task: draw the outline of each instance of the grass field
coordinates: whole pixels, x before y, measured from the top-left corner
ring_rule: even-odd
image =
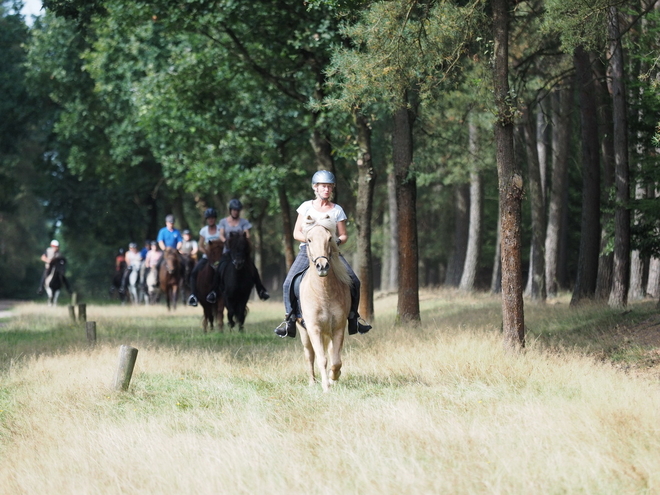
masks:
[[[660,493],[660,384],[659,377],[660,318],[653,301],[636,304],[626,313],[595,306],[569,309],[567,295],[544,305],[526,304],[527,350],[519,355],[504,354],[500,329],[500,298],[484,294],[467,296],[451,291],[423,292],[421,327],[395,326],[396,296],[383,296],[376,300],[377,319],[369,335],[346,337],[341,381],[327,394],[307,383],[300,339],[279,339],[271,332],[282,316],[281,302],[251,302],[245,332],[201,333],[200,308],[181,307],[172,315],[163,307],[87,306],[87,319],[97,323],[97,346],[88,348],[83,325],[70,322],[67,307],[49,308],[42,304],[20,304],[0,326],[0,493],[7,494],[148,494],[286,493],[301,494],[352,493]],[[111,391],[121,343],[140,349],[129,391]]]

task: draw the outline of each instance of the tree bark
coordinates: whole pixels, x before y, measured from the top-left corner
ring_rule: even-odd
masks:
[[[591,60],[595,73],[595,87],[598,98],[598,113],[599,129],[602,164],[602,189],[603,193],[601,197],[602,210],[601,236],[595,297],[598,301],[605,301],[609,296],[612,284],[613,253],[606,248],[611,236],[606,229],[613,221],[613,203],[610,198],[610,193],[614,183],[614,156],[613,133],[612,99],[607,88],[606,78],[604,65],[600,58],[592,54]]]
[[[445,285],[453,287],[458,287],[460,282],[465,261],[465,257],[468,243],[469,229],[469,212],[470,188],[469,184],[456,184],[454,187],[454,216],[455,224],[454,229],[452,253],[449,259],[447,269],[445,276]]]
[[[548,201],[548,219],[545,244],[545,256],[546,268],[545,277],[548,296],[555,297],[558,291],[558,282],[559,242],[562,229],[567,228],[562,224],[563,214],[563,191],[567,187],[568,177],[568,163],[570,132],[570,116],[573,100],[573,87],[572,80],[561,86],[553,96],[552,110],[553,114],[552,166],[550,191]]]
[[[508,0],[492,0],[493,18],[494,64],[493,72],[495,100],[497,108],[497,120],[495,124],[495,136],[501,215],[502,302],[504,345],[507,350],[516,351],[524,347],[525,343],[521,249],[521,212],[523,188],[522,176],[516,166],[513,142],[513,118],[515,109],[509,89],[508,74],[508,42],[509,4]]]
[[[278,189],[278,195],[284,235],[283,236],[283,241],[286,266],[287,272],[292,265],[295,258],[293,243],[293,226],[290,214],[290,207],[285,187],[282,184]]]
[[[470,120],[468,125],[469,133],[469,152],[471,165],[470,180],[470,194],[469,229],[467,247],[467,251],[465,255],[465,262],[460,281],[459,288],[464,291],[473,291],[474,289],[480,255],[483,205],[483,191],[481,175],[478,169],[478,147],[477,143],[478,131],[476,124]]]
[[[399,230],[399,268],[400,266],[397,312],[397,320],[403,322],[420,322],[418,260],[418,243],[416,213],[416,179],[410,172],[413,154],[412,123],[413,118],[407,106],[407,95],[404,95],[403,104],[394,114],[393,149],[393,161],[396,179],[397,219]]]
[[[580,45],[575,51],[574,59],[580,96],[581,129],[582,143],[582,183],[583,187],[582,198],[581,231],[577,276],[571,301],[571,305],[579,304],[584,298],[593,298],[595,292],[598,264],[600,236],[600,167],[598,149],[597,116],[592,73],[590,69],[589,56]]]
[[[534,300],[544,302],[546,298],[545,279],[545,260],[544,253],[546,226],[544,197],[543,193],[540,167],[536,139],[536,119],[533,112],[525,111],[524,134],[528,160],[528,170],[529,182],[528,186],[531,210],[532,244],[530,264],[531,278],[530,296]]]
[[[627,135],[628,129],[624,77],[623,54],[619,33],[618,10],[614,7],[610,7],[608,14],[608,28],[609,36],[612,41],[610,61],[613,107],[616,199],[613,274],[612,288],[608,302],[610,307],[619,308],[626,306],[628,289],[630,266],[630,228],[628,142]]]
[[[654,298],[660,297],[660,258],[652,257],[649,263],[649,271],[648,275],[646,292],[647,296]]]
[[[357,241],[357,267],[356,274],[361,283],[359,311],[362,317],[368,320],[372,320],[374,315],[373,290],[373,268],[371,248],[371,224],[376,174],[372,166],[371,129],[365,117],[355,110],[353,114],[357,132],[358,156],[356,161],[358,172],[358,187],[356,207],[356,223],[358,236]]]
[[[493,268],[491,278],[491,291],[494,295],[502,292],[501,253],[501,208],[498,201],[498,215],[496,232],[495,255],[494,254]]]

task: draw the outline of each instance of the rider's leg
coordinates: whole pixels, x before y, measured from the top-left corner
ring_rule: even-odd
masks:
[[[221,258],[217,267],[214,272],[214,277],[212,285],[213,290],[207,295],[206,299],[208,303],[214,304],[217,300],[217,295],[224,293],[223,279],[224,271],[226,266],[230,261],[230,257],[229,253],[224,253]]]
[[[360,282],[353,270],[341,254],[340,258],[346,267],[352,281],[351,290],[351,305],[348,318],[348,332],[350,336],[356,333],[366,333],[373,327],[360,318],[358,311],[360,296]]]
[[[301,246],[297,257],[291,267],[283,284],[283,299],[285,307],[285,315],[284,320],[274,331],[279,337],[296,337],[296,328],[295,324],[299,311],[296,301],[292,298],[291,287],[294,277],[303,271],[309,264],[307,253],[306,246]]]
[[[157,263],[155,267],[156,273],[156,282],[155,287],[158,287],[160,284],[159,277],[160,267],[163,261],[164,257],[165,256],[161,256]]]
[[[208,259],[204,256],[195,266],[192,271],[190,275],[190,285],[191,293],[188,300],[188,305],[193,306],[198,306],[198,299],[196,295],[196,282],[199,271],[208,263]]]
[[[44,284],[46,276],[47,276],[48,270],[49,269],[45,268],[42,274],[41,278],[37,292],[37,294],[42,294],[44,290]]]

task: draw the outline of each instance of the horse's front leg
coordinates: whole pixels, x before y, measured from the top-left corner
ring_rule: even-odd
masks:
[[[306,361],[309,380],[309,385],[312,386],[316,384],[315,375],[314,365],[315,359],[315,355],[313,347],[310,339],[306,329],[301,325],[297,324],[298,331],[300,334],[302,343],[304,348],[304,352]]]
[[[339,379],[341,372],[342,363],[341,358],[341,351],[343,346],[344,334],[344,324],[339,328],[334,328],[332,338],[329,343],[328,352],[330,362],[329,377],[331,384]]]
[[[326,357],[323,339],[319,326],[307,324],[307,330],[316,358],[321,378],[322,387],[325,392],[329,391],[330,385],[327,368],[327,357]]]

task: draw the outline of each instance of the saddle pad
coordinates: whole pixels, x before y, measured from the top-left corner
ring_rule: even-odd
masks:
[[[301,311],[300,311],[298,303],[300,296],[300,285],[302,280],[308,269],[308,266],[303,271],[296,275],[295,275],[291,285],[290,292],[290,296],[292,307],[298,318],[302,317]]]

